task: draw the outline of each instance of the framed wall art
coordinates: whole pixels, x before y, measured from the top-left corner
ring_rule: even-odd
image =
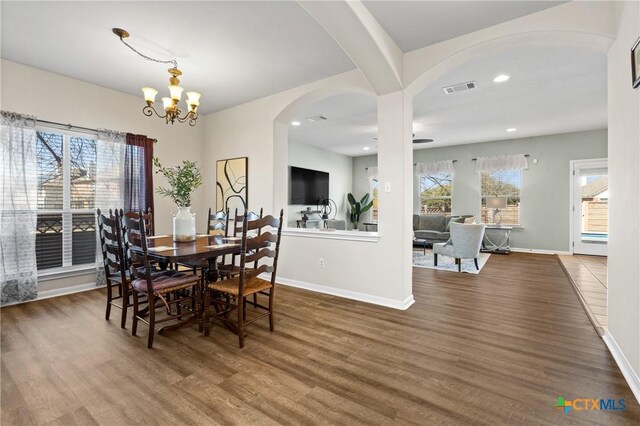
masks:
[[[216,209],[219,211],[228,209],[230,214],[233,215],[237,207],[239,213],[244,212],[248,204],[248,157],[239,157],[230,159],[218,160],[216,166]]]

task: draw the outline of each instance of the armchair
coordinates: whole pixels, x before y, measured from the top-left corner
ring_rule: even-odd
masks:
[[[484,236],[485,224],[464,224],[452,223],[450,227],[451,239],[445,243],[439,243],[433,244],[434,266],[437,266],[438,254],[455,258],[458,264],[458,269],[461,273],[461,265],[462,259],[474,259],[475,266],[479,271],[478,259],[482,242]]]

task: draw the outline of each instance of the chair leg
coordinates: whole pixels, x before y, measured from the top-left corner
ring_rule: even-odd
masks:
[[[113,297],[111,284],[107,281],[107,304],[106,308],[105,319],[108,320],[110,319],[111,308],[111,304]]]
[[[254,308],[257,307],[257,293],[254,293],[253,296],[253,300]]]
[[[202,287],[198,284],[194,285],[193,290],[195,297],[195,307],[197,307],[197,310],[195,310],[199,328],[199,331],[202,332],[202,319],[201,321],[202,312],[200,308],[202,306],[201,301],[201,291]]]
[[[434,266],[437,267],[438,265],[438,256],[435,252],[434,254]]]
[[[461,259],[456,259],[456,260],[458,264],[458,272],[461,272]]]
[[[273,310],[274,292],[274,288],[272,287],[269,292],[269,306],[268,304],[269,310],[269,323],[270,331],[273,332],[274,330],[274,315]]]
[[[132,334],[134,336],[136,336],[137,330],[139,311],[139,298],[138,293],[134,288],[133,293],[133,313]],[[149,306],[151,310],[151,306],[149,305]]]
[[[210,331],[209,311],[210,307],[210,292],[209,288],[205,286],[204,289],[204,296],[203,311],[201,321],[203,323],[204,335],[209,337]]]
[[[479,270],[478,258],[474,258],[474,261],[476,269]]]
[[[238,327],[239,345],[240,349],[244,347],[244,307],[245,301],[243,296],[238,296],[237,304],[238,314],[237,322]]]
[[[151,349],[153,344],[155,327],[155,306],[149,308],[149,325],[148,344],[148,348]],[[148,294],[148,298],[152,301],[154,296],[152,294]]]
[[[129,294],[129,290],[128,285],[126,288],[124,283],[122,286],[123,287],[122,306],[121,323],[121,327],[122,329],[126,328],[126,323],[128,308],[130,300]]]
[[[246,321],[246,313],[247,309],[246,308],[247,300],[245,299],[243,299],[243,311],[242,309],[243,315],[243,322]]]

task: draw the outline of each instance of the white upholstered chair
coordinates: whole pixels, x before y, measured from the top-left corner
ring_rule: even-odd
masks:
[[[437,266],[438,255],[441,255],[455,258],[458,263],[458,270],[461,271],[462,259],[474,259],[475,266],[479,271],[478,258],[485,230],[485,224],[465,224],[451,223],[450,228],[450,240],[445,243],[437,243],[433,244],[434,266]]]

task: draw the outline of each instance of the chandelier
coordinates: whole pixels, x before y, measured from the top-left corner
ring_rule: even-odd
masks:
[[[157,63],[172,64],[174,67],[167,69],[170,75],[168,88],[170,97],[162,97],[164,113],[160,114],[153,106],[158,91],[150,87],[143,87],[142,90],[147,105],[143,109],[143,114],[150,117],[154,114],[160,118],[165,119],[166,124],[173,124],[176,120],[182,123],[188,121],[190,126],[195,126],[198,115],[197,109],[201,95],[199,92],[186,92],[187,97],[186,101],[187,109],[184,113],[178,106],[182,96],[183,88],[179,86],[180,81],[178,77],[182,74],[175,59],[169,60],[161,60],[153,58],[143,54],[127,43],[124,39],[129,37],[129,33],[125,30],[118,28],[112,28],[113,33],[118,36],[121,42],[143,58]]]

